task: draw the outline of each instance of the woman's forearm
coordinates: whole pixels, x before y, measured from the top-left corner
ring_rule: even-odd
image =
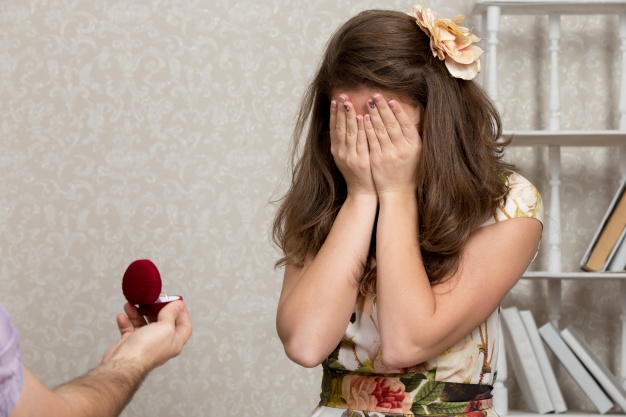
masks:
[[[417,204],[414,199],[396,194],[381,195],[377,232],[377,306],[383,361],[389,366],[403,368],[429,360],[452,346],[486,320],[492,314],[506,294],[517,282],[532,259],[541,236],[541,225],[535,220],[526,218],[512,219],[477,229],[468,239],[459,260],[459,266],[442,282],[431,285],[422,261],[419,242]]]
[[[315,366],[331,353],[341,340],[354,309],[359,287],[358,280],[361,276],[368,255],[377,208],[377,196],[361,194],[347,199],[338,214],[330,232],[320,250],[310,264],[300,271],[285,271],[285,285],[293,284],[289,292],[281,297],[277,314],[277,329],[288,356],[296,362],[306,366]],[[299,278],[291,275],[300,274]]]
[[[418,326],[435,313],[435,298],[422,260],[418,235],[418,212],[416,199],[414,193],[387,193],[380,196],[380,210],[377,228],[377,307],[382,345],[383,359],[390,363],[397,362],[400,356],[405,356],[407,350],[415,349],[413,335],[418,333]]]

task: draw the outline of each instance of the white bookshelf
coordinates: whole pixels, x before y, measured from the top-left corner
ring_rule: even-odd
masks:
[[[561,151],[563,147],[615,147],[623,162],[620,166],[622,179],[626,179],[626,0],[593,0],[589,1],[565,0],[477,0],[471,14],[481,17],[482,34],[486,39],[485,58],[483,64],[483,85],[499,109],[503,111],[505,107],[499,98],[498,85],[498,67],[497,62],[500,19],[502,15],[538,15],[547,16],[550,60],[549,125],[547,130],[513,131],[504,129],[503,140],[512,137],[511,147],[542,147],[548,154],[548,171],[550,191],[550,200],[546,202],[546,221],[550,223],[547,228],[548,262],[547,271],[528,271],[523,275],[523,280],[544,280],[548,288],[549,320],[559,327],[561,300],[561,283],[565,280],[618,280],[620,288],[620,301],[622,308],[622,344],[620,381],[626,387],[626,273],[591,273],[579,271],[571,272],[562,272],[560,222],[561,216],[560,195]],[[618,15],[621,58],[621,72],[619,98],[619,124],[615,130],[571,131],[560,130],[559,54],[560,50],[560,15],[582,15],[586,14]],[[508,411],[508,394],[505,384],[507,377],[505,347],[502,343],[498,366],[498,379],[493,390],[495,411],[502,415],[537,417],[535,413]],[[598,417],[597,413],[575,412],[558,414],[565,417]],[[619,416],[626,414],[608,414]]]
[[[620,0],[591,0],[587,1],[557,0],[505,0],[501,1],[477,0],[473,10],[473,14],[478,14],[487,13],[489,7],[499,7],[501,14],[514,15],[542,15],[553,14],[564,15],[599,14],[617,14],[624,13],[624,1]]]

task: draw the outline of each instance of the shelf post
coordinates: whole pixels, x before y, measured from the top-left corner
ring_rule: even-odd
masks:
[[[626,130],[626,14],[621,14],[619,17],[619,28],[620,50],[622,54],[622,73],[620,81],[619,106],[619,112],[620,116],[619,121],[619,130]]]
[[[492,100],[501,114],[504,110],[499,98],[498,85],[497,50],[498,42],[498,36],[500,16],[500,7],[495,5],[491,5],[487,7],[486,19],[487,21],[486,25],[488,34],[487,63],[488,70],[486,76],[486,83],[487,91]]]
[[[626,326],[626,281],[621,279],[620,284],[620,299],[622,311],[620,318],[622,323],[621,336],[621,358],[620,365],[621,371],[620,373],[622,386],[626,388]]]
[[[619,123],[619,130],[626,131],[626,13],[619,15],[619,31],[621,58],[621,73],[620,86],[619,109],[620,116]],[[622,386],[626,387],[626,281],[620,281],[620,300],[622,309],[622,313],[620,317],[622,323],[621,336],[621,349],[620,372]],[[626,181],[626,145],[620,146],[620,158],[622,162],[620,166],[622,181]]]
[[[498,81],[497,53],[499,24],[501,11],[499,6],[495,5],[491,5],[487,7],[487,13],[483,15],[483,26],[487,33],[486,69],[484,81],[486,85],[486,89],[491,99],[495,104],[501,115],[504,113],[504,107],[499,98]],[[499,415],[504,415],[508,414],[508,390],[505,384],[508,376],[506,360],[505,344],[500,336],[499,347],[499,352],[497,362],[498,375],[493,392],[493,401],[494,407]],[[502,329],[500,329],[499,335],[502,336]]]
[[[561,146],[550,146],[548,150],[550,184],[551,190],[550,211],[549,247],[548,270],[552,272],[561,272],[562,266],[561,244],[560,197]],[[560,14],[550,14],[548,19],[550,44],[549,48],[551,61],[550,74],[550,101],[549,106],[550,112],[549,125],[548,129],[554,131],[560,129],[560,99],[559,68]],[[549,319],[558,329],[558,323],[560,318],[561,298],[562,285],[560,280],[549,280],[548,285]]]
[[[551,189],[551,195],[549,207],[549,215],[550,223],[548,229],[548,241],[549,245],[548,256],[548,271],[552,273],[558,273],[562,271],[562,262],[561,245],[562,241],[561,234],[560,209],[560,192],[561,150],[560,146],[548,146],[549,176],[549,182]],[[560,318],[561,298],[561,280],[548,280],[549,319],[558,329],[558,323]]]
[[[626,130],[626,13],[624,13],[619,16],[619,31],[620,47],[619,49],[622,54],[622,63],[619,96],[619,112],[620,116],[619,121],[619,130]],[[622,145],[620,148],[620,159],[622,162],[620,165],[620,172],[622,175],[622,181],[626,181],[626,145]],[[626,363],[623,362],[626,368]]]
[[[497,377],[493,391],[493,401],[494,407],[498,415],[503,416],[507,415],[509,411],[508,406],[508,390],[504,383],[508,379],[508,374],[505,349],[506,349],[503,337],[503,329],[500,327],[499,350],[497,361]]]
[[[550,100],[549,107],[550,111],[549,130],[560,130],[560,108],[559,75],[559,54],[560,48],[559,44],[560,38],[560,15],[554,14],[549,14],[549,34],[550,46],[549,46],[551,65],[550,82]]]

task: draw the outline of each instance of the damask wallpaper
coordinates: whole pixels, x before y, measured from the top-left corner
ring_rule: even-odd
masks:
[[[307,370],[289,362],[275,333],[274,316],[283,272],[272,267],[278,255],[268,236],[276,199],[286,187],[289,139],[298,102],[329,35],[343,21],[364,8],[411,9],[407,1],[294,0],[4,0],[0,4],[0,301],[12,314],[21,334],[24,363],[49,386],[57,385],[96,366],[107,347],[118,338],[115,318],[125,302],[121,290],[121,276],[130,261],[150,257],[161,270],[165,292],[184,295],[193,319],[194,333],[182,355],[151,374],[123,416],[306,416],[317,402],[321,370]],[[616,129],[619,56],[616,16],[564,16],[561,66],[564,129]],[[547,127],[548,44],[545,18],[503,17],[501,28],[500,83],[505,125],[509,130]],[[563,152],[563,247],[565,269],[574,271],[619,181],[619,161],[614,149],[567,149]],[[564,282],[563,324],[576,324],[611,370],[619,372],[619,284],[612,282]],[[545,283],[522,281],[504,302],[533,310],[539,323],[547,320]],[[549,198],[544,151],[520,147],[509,152],[509,157]],[[434,0],[427,3],[442,15],[469,14],[475,1]],[[571,408],[590,408],[565,374],[566,399]],[[511,407],[524,405],[510,376]],[[546,267],[543,254],[533,267]]]

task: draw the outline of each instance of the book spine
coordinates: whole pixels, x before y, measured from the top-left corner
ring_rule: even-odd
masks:
[[[534,353],[532,345],[521,318],[519,311],[515,306],[510,308],[503,309],[501,313],[504,323],[505,342],[507,347],[506,351],[512,365],[513,370],[529,409],[534,412],[542,414],[553,412],[554,408],[544,381],[541,375],[541,368]]]
[[[558,359],[580,388],[596,408],[600,414],[604,414],[613,407],[613,403],[564,341],[555,327],[552,323],[547,323],[539,329],[540,335]]]
[[[531,311],[527,310],[519,311],[520,316],[525,327],[539,365],[543,379],[547,388],[555,413],[561,413],[567,411],[567,407],[551,364],[545,349],[535,321]]]
[[[625,228],[620,239],[620,241],[617,246],[609,260],[606,270],[612,272],[617,272],[626,271],[626,228]]]

